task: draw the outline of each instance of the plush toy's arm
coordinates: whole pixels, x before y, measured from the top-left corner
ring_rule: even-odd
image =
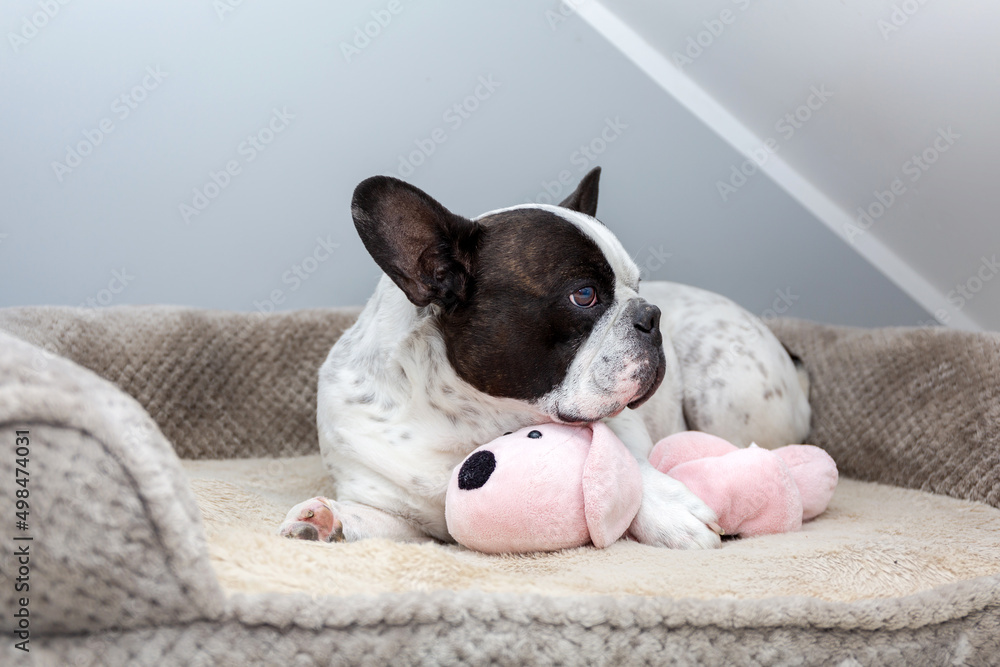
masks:
[[[649,456],[650,463],[661,472],[668,473],[676,466],[687,462],[709,457],[718,457],[738,451],[737,447],[724,439],[707,433],[695,431],[685,431],[668,436],[656,444]]]

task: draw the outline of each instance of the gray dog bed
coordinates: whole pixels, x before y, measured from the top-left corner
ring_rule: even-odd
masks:
[[[103,310],[30,308],[0,310],[0,388],[0,480],[0,601],[4,664],[149,665],[554,663],[863,664],[998,664],[1000,637],[1000,335],[921,329],[860,330],[783,319],[770,324],[784,344],[803,359],[812,379],[812,443],[823,447],[836,459],[843,478],[828,512],[791,534],[733,541],[715,552],[676,552],[627,542],[532,556],[485,556],[448,544],[403,545],[376,539],[348,545],[308,543],[279,539],[272,531],[292,503],[331,490],[316,456],[315,408],[316,372],[331,345],[357,314],[357,310],[315,310],[265,316],[165,307],[122,307]],[[16,529],[14,437],[17,430],[29,431],[27,531]],[[18,610],[28,601],[30,654],[15,649]],[[16,592],[17,550],[29,544],[29,592]]]

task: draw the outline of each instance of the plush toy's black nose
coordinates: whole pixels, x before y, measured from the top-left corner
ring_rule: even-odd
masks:
[[[470,490],[477,489],[486,484],[496,467],[496,459],[493,453],[487,450],[483,450],[474,453],[468,457],[461,467],[458,474],[458,485],[460,490]]]

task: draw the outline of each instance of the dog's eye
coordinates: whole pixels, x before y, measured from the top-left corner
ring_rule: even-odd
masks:
[[[570,299],[573,304],[582,308],[589,308],[595,305],[597,301],[597,295],[595,287],[588,286],[577,290],[570,295]]]

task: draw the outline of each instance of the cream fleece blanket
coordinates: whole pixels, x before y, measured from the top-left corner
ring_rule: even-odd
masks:
[[[348,544],[323,544],[281,539],[273,533],[289,508],[304,499],[331,491],[319,455],[293,458],[183,461],[201,509],[212,563],[226,592],[303,592],[317,595],[473,589],[488,592],[541,593],[551,595],[634,595],[700,599],[808,596],[834,601],[904,596],[950,583],[1000,573],[1000,510],[987,505],[911,490],[842,478],[828,511],[796,533],[727,541],[721,549],[707,552],[672,551],[621,540],[605,551],[589,547],[529,556],[487,556],[453,545],[395,543],[380,539]]]

